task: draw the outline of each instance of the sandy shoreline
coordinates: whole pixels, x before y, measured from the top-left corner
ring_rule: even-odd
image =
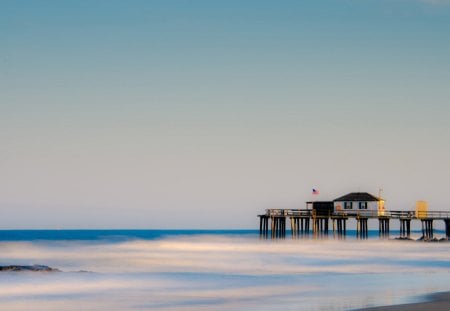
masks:
[[[425,296],[427,301],[416,303],[405,304],[388,306],[374,307],[367,308],[355,310],[356,311],[407,311],[405,310],[412,311],[430,310],[437,311],[445,311],[450,310],[450,292],[444,292],[440,293],[436,293]]]

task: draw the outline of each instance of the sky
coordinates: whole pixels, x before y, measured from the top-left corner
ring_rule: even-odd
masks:
[[[304,208],[313,187],[320,190],[316,199],[330,200],[352,191],[365,191],[377,195],[380,187],[388,210],[413,210],[416,200],[426,200],[432,210],[449,210],[450,172],[450,0],[390,0],[220,1],[216,0],[142,1],[18,1],[0,0],[0,228],[143,228],[159,229],[182,228],[255,228],[259,225],[256,216],[267,208]]]

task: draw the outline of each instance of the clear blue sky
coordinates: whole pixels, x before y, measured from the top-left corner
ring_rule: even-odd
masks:
[[[428,200],[431,209],[450,210],[450,1],[441,0],[227,1],[2,1],[0,6],[0,228],[257,228],[256,214],[269,207],[304,207],[304,201],[311,199],[312,186],[321,190],[320,199],[331,199],[352,191],[366,191],[376,194],[381,186],[389,209],[410,209],[419,200]]]

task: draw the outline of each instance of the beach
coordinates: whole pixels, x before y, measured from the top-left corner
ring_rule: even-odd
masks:
[[[426,310],[441,311],[445,311],[450,310],[450,292],[444,292],[442,293],[438,293],[427,296],[425,302],[406,304],[387,306],[376,307],[370,308],[361,309],[358,311],[419,311]]]

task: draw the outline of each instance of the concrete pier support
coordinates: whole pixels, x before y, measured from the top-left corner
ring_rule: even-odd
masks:
[[[421,220],[422,224],[422,239],[425,240],[432,240],[434,236],[433,224],[433,219],[423,219]]]
[[[378,217],[379,223],[379,234],[380,238],[389,238],[390,226],[390,218],[386,217],[380,217],[379,219]]]
[[[367,239],[368,237],[368,218],[366,217],[357,217],[357,237],[360,239]]]
[[[407,218],[403,219],[401,218],[399,219],[400,223],[400,238],[403,239],[410,239],[410,235],[411,229],[410,231],[411,225],[410,227],[411,221],[411,219]]]

